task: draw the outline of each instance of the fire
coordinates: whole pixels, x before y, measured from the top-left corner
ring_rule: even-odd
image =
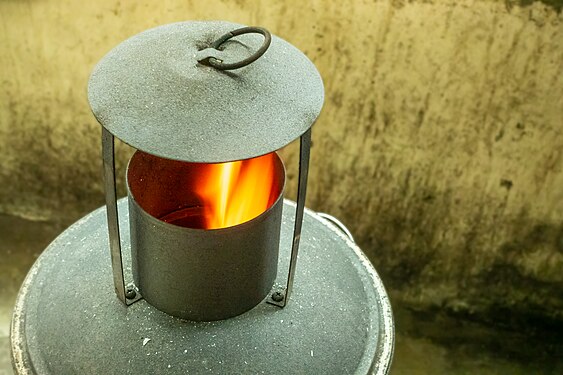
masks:
[[[201,199],[205,217],[204,229],[211,229],[229,227],[248,221],[258,216],[269,208],[278,197],[274,188],[274,172],[275,154],[271,153],[260,157],[241,161],[215,164],[210,164],[206,167],[205,171],[199,178],[194,191]]]

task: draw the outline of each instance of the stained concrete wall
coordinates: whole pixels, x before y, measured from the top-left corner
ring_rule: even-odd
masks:
[[[538,317],[547,325],[560,325],[563,320],[563,65],[563,27],[560,2],[452,0],[432,1],[220,1],[85,1],[72,0],[2,1],[0,8],[0,212],[42,220],[72,220],[103,203],[99,146],[100,130],[89,110],[86,98],[86,81],[95,63],[118,42],[149,27],[188,19],[226,19],[240,23],[263,25],[303,50],[316,63],[326,83],[326,105],[315,129],[308,206],[341,217],[377,267],[397,303],[423,310],[441,309],[502,324],[525,324]],[[290,167],[290,191],[295,189],[296,147],[281,151]],[[122,145],[118,149],[118,167],[121,173],[131,151]]]

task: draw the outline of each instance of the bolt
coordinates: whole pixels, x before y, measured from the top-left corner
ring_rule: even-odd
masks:
[[[128,287],[126,290],[126,291],[125,295],[127,299],[134,299],[136,296],[136,292],[132,287]]]
[[[273,293],[271,299],[276,302],[280,302],[283,301],[284,297],[284,293],[279,291],[277,291]]]

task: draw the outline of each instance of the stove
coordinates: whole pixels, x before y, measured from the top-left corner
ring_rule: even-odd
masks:
[[[312,127],[321,110],[325,94],[321,77],[312,62],[295,47],[263,28],[207,21],[174,23],[147,30],[119,44],[98,63],[89,79],[88,96],[93,114],[102,126],[102,150],[107,204],[75,223],[51,244],[33,266],[20,291],[13,316],[11,336],[13,363],[17,374],[235,373],[388,374],[393,352],[394,326],[390,304],[381,280],[348,231],[336,218],[305,209]],[[285,167],[276,151],[299,138],[300,150],[297,202],[284,199]],[[137,149],[129,162],[126,174],[128,198],[117,200],[114,147],[115,137]]]

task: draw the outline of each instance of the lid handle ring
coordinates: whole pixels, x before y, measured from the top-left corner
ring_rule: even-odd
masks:
[[[226,63],[214,57],[206,57],[198,61],[202,64],[210,66],[218,70],[232,70],[240,68],[250,64],[255,61],[263,55],[269,47],[271,43],[271,35],[269,31],[264,28],[258,27],[244,27],[232,31],[222,36],[214,42],[212,43],[211,48],[218,49],[223,43],[236,36],[245,34],[256,33],[264,36],[264,41],[261,47],[252,55],[238,62],[232,63]]]

